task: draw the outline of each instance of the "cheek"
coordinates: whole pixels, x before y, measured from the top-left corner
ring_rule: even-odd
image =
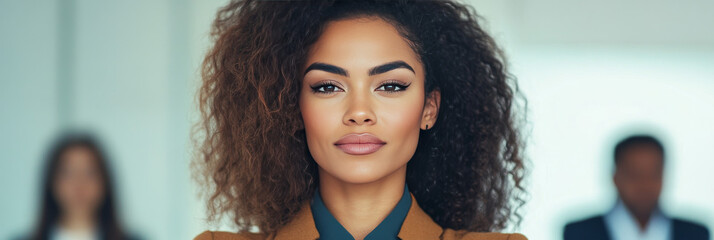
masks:
[[[336,111],[330,111],[330,107],[326,105],[324,106],[320,104],[320,101],[313,101],[307,100],[301,104],[301,115],[302,115],[307,134],[310,135],[320,135],[320,130],[325,128],[319,127],[321,126],[325,127],[325,123],[326,124],[333,120],[336,116]]]
[[[82,204],[86,194],[84,190],[86,188],[82,182],[78,182],[75,175],[69,176],[60,176],[55,180],[54,187],[55,196],[59,202],[62,207],[67,208],[73,208],[78,206]]]
[[[413,157],[418,145],[424,99],[421,93],[423,90],[416,88],[413,91],[397,98],[385,99],[382,100],[376,113],[379,118],[378,123],[381,135],[386,138],[388,150],[384,152],[389,168],[401,167],[406,164]]]
[[[400,148],[403,147],[415,148],[418,142],[419,130],[421,123],[421,118],[423,107],[422,101],[418,98],[410,98],[411,100],[404,99],[400,101],[384,105],[380,119],[385,127],[384,133],[389,134],[389,139],[394,143],[398,144]]]
[[[309,148],[311,152],[319,152],[322,147],[320,147],[320,141],[328,141],[334,137],[333,135],[341,123],[342,119],[342,115],[338,109],[334,109],[339,105],[333,101],[306,96],[300,98],[300,109],[303,120]]]
[[[86,182],[86,186],[88,194],[88,196],[92,199],[98,199],[102,196],[104,191],[103,186],[103,181],[100,177],[99,175],[94,175],[96,176],[89,177]]]
[[[71,195],[70,190],[71,192],[71,187],[70,183],[65,179],[67,178],[57,177],[53,182],[53,191],[56,198],[61,202],[66,202],[68,198]]]

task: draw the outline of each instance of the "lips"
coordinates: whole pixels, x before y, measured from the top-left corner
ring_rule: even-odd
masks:
[[[359,134],[353,133],[344,136],[334,143],[335,146],[346,153],[352,155],[364,155],[373,153],[377,151],[387,143],[377,137],[369,133],[363,133]]]

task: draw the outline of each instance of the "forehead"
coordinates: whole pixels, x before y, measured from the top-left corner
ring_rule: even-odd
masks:
[[[637,145],[629,148],[624,151],[621,156],[621,160],[622,165],[626,166],[635,167],[639,167],[650,166],[661,167],[663,163],[663,156],[661,152],[656,148],[652,146],[646,145]]]
[[[375,65],[397,60],[402,60],[414,67],[417,74],[422,74],[422,68],[417,55],[412,49],[407,42],[399,33],[395,27],[380,18],[372,17],[357,18],[334,21],[327,24],[326,28],[318,40],[310,50],[306,64],[308,65],[314,62],[324,62],[340,66],[345,68],[359,71],[373,67]]]
[[[61,155],[63,165],[73,164],[91,164],[93,159],[95,158],[94,154],[91,149],[85,146],[72,146],[65,150]]]

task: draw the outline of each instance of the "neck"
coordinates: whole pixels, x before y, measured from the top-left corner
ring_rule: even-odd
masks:
[[[321,197],[326,207],[340,223],[355,239],[359,240],[365,237],[382,222],[398,203],[404,191],[406,175],[406,165],[393,173],[376,181],[365,183],[350,183],[342,181],[328,174],[320,168],[319,173],[320,181],[319,188]]]
[[[622,205],[624,208],[636,222],[640,231],[640,232],[644,232],[647,228],[650,218],[657,209],[650,209],[644,210],[637,208],[634,207],[629,204],[625,203],[624,201],[620,200]]]
[[[68,212],[63,214],[59,220],[59,226],[65,229],[72,231],[88,231],[92,230],[95,226],[94,219],[91,214],[83,212]]]
[[[638,224],[640,231],[644,231],[647,227],[649,219],[651,214],[635,214],[635,218]]]

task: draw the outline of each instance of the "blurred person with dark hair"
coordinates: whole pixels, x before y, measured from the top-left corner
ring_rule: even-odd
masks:
[[[81,133],[68,133],[60,136],[48,153],[44,170],[40,203],[41,207],[40,214],[33,233],[25,239],[42,240],[50,239],[63,240],[75,239],[80,240],[90,239],[117,240],[130,239],[122,227],[117,213],[115,195],[106,157],[100,146],[99,142],[92,135]]]
[[[616,145],[614,153],[615,167],[613,181],[618,193],[618,198],[615,205],[608,213],[567,224],[564,230],[564,240],[606,239],[621,240],[640,239],[644,240],[657,239],[688,240],[709,239],[709,232],[707,228],[699,224],[685,220],[671,217],[663,213],[659,205],[659,199],[662,187],[665,152],[663,145],[654,137],[647,135],[635,135],[622,140]]]

